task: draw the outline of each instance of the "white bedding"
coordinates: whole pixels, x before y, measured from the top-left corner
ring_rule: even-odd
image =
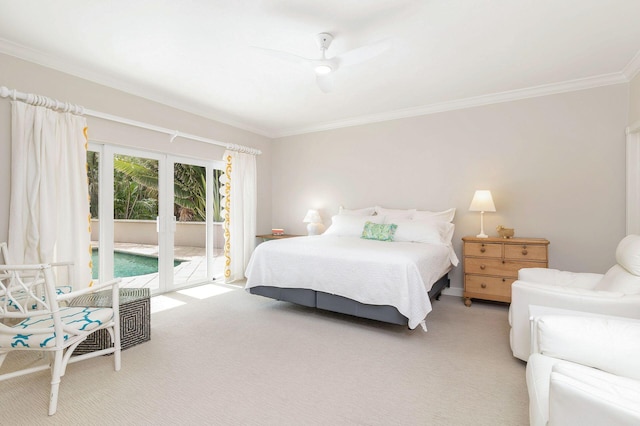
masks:
[[[342,296],[365,304],[394,306],[398,311],[409,319],[408,324],[412,329],[418,326],[432,309],[428,293],[434,283],[459,262],[450,245],[403,242],[386,242],[343,236],[321,235],[268,241],[257,246],[250,260],[245,274],[247,278],[246,289],[262,285],[287,288],[306,288]]]

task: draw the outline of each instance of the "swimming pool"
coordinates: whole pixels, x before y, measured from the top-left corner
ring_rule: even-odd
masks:
[[[155,257],[140,255],[126,252],[114,251],[114,277],[128,277],[149,274],[158,272],[158,259]],[[92,272],[92,278],[97,280],[99,273],[99,258],[97,249],[92,249],[92,256],[93,267]],[[174,268],[183,262],[179,260],[174,260]]]

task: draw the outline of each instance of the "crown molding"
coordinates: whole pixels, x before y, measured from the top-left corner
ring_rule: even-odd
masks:
[[[256,127],[220,114],[216,114],[188,103],[165,98],[150,90],[146,90],[138,85],[127,83],[107,75],[100,71],[94,70],[68,60],[0,38],[0,53],[8,55],[71,75],[152,101],[209,119],[269,138],[273,138],[273,132],[268,130]]]
[[[277,134],[275,138],[336,129],[398,119],[407,118],[449,111],[537,97],[624,83],[630,81],[623,72],[619,72],[604,75],[520,89],[450,101],[412,108],[403,109],[377,114],[363,116],[323,123],[318,125],[288,129]]]
[[[623,68],[622,72],[626,77],[630,81],[637,75],[640,70],[640,49],[629,63]]]

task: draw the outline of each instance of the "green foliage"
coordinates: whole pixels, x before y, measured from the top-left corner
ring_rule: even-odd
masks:
[[[193,166],[180,163],[174,164],[174,212],[178,221],[205,221],[206,215],[206,169],[203,167]]]
[[[119,155],[115,155],[114,160],[114,219],[153,220],[158,214],[158,161],[144,158]],[[180,163],[176,163],[174,167],[174,213],[177,220],[182,221],[205,221],[206,215],[206,168]],[[87,156],[89,188],[91,204],[91,214],[94,219],[98,217],[99,154],[94,152],[89,152]],[[221,170],[214,170],[212,212],[214,222],[222,222],[219,190]]]
[[[114,160],[114,219],[123,219],[154,220],[158,215],[158,161],[134,157],[115,155]]]
[[[88,184],[90,203],[90,213],[92,218],[99,218],[99,168],[99,155],[97,152],[89,151],[87,153],[87,162]]]

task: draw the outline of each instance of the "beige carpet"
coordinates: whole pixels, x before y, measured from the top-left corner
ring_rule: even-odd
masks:
[[[261,425],[522,425],[528,424],[525,364],[512,357],[508,343],[507,306],[476,302],[468,309],[458,297],[443,296],[427,319],[428,332],[309,309],[248,294],[237,288],[228,292],[201,300],[173,292],[170,296],[186,303],[180,306],[152,314],[152,340],[124,351],[121,372],[114,372],[111,357],[102,357],[70,365],[61,385],[57,415],[47,417],[48,378],[45,372],[0,383],[0,418],[13,424],[119,424],[151,425],[168,424]]]

